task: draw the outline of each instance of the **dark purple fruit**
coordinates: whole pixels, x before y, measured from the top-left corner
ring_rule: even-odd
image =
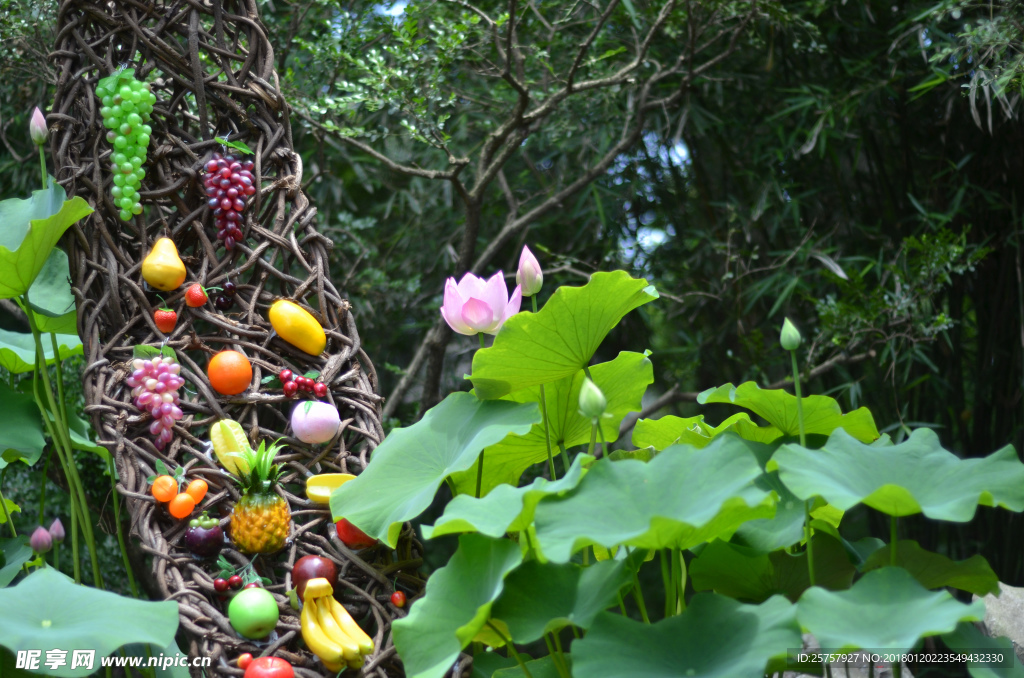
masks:
[[[217,309],[222,310],[226,310],[230,309],[233,305],[233,300],[231,297],[220,295],[215,299],[215,305]]]
[[[185,544],[189,551],[194,555],[200,558],[209,558],[218,555],[224,546],[224,533],[217,520],[208,516],[205,510],[201,517],[191,520],[185,534]]]
[[[224,294],[228,296],[234,296],[236,292],[236,285],[229,281],[224,283],[223,288]]]

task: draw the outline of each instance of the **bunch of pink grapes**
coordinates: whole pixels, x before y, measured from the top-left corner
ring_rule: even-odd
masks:
[[[148,430],[156,438],[155,445],[161,451],[173,438],[172,425],[183,416],[177,391],[184,384],[184,380],[180,375],[181,365],[169,357],[156,356],[150,359],[134,359],[133,364],[134,372],[125,382],[132,388],[133,403],[138,409],[149,412],[154,419]]]
[[[211,159],[205,164],[204,186],[210,208],[215,218],[217,229],[217,238],[222,241],[227,250],[232,250],[237,242],[243,240],[243,233],[241,229],[247,197],[256,193],[252,170],[255,164],[251,161],[239,161],[229,154],[223,156],[219,153],[214,153]]]

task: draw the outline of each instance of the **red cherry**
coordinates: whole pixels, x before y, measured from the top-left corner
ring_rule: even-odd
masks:
[[[392,604],[399,608],[403,608],[406,603],[406,596],[404,592],[400,591],[395,591],[391,596],[391,600]]]
[[[260,588],[260,584],[257,582],[252,582],[248,584],[246,584],[242,589]]]
[[[243,584],[242,578],[238,575],[232,575],[227,581],[230,588],[234,590],[238,590],[242,588]]]
[[[213,584],[216,592],[222,592],[226,591],[229,587],[228,581],[222,578],[215,578]]]
[[[322,382],[316,382],[313,387],[315,395],[319,398],[325,398],[328,392],[328,388],[326,384]]]
[[[285,383],[291,380],[293,375],[292,371],[287,369],[283,369],[279,374],[279,378],[282,383]]]
[[[296,395],[299,387],[295,380],[291,381],[284,382],[283,387],[283,391],[285,396],[290,398]]]
[[[236,662],[239,668],[244,669],[248,668],[252,661],[253,661],[253,657],[251,653],[243,653],[237,658]]]

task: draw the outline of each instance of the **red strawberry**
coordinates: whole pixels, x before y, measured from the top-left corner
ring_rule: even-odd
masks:
[[[154,311],[154,321],[156,325],[161,332],[168,334],[173,331],[177,321],[177,315],[175,311],[167,308],[162,308]]]
[[[195,283],[188,288],[185,294],[185,301],[188,306],[194,308],[200,307],[207,303],[208,299],[207,294],[202,285]]]

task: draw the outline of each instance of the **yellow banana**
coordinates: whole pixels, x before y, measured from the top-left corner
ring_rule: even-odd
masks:
[[[332,614],[328,601],[333,599],[330,595],[316,599],[316,619],[320,628],[330,640],[342,648],[344,660],[350,661],[360,657],[360,646],[342,630]]]
[[[316,599],[306,597],[300,617],[302,636],[311,651],[321,659],[325,664],[343,664],[343,651],[341,647],[330,639],[319,626],[317,619]]]
[[[344,669],[349,667],[346,663],[333,663],[323,662],[325,667],[331,672],[335,675],[340,672]]]
[[[330,604],[330,610],[342,631],[358,644],[361,654],[368,654],[372,653],[374,649],[374,642],[353,619],[344,607],[334,598],[329,596],[324,599]]]
[[[347,662],[348,667],[354,670],[358,670],[362,668],[365,662],[365,655],[360,655],[355,659]]]

